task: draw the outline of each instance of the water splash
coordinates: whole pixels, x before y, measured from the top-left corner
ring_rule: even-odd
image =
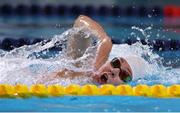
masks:
[[[26,45],[8,52],[0,50],[0,83],[4,83],[13,84],[21,83],[29,85],[36,83],[39,79],[45,76],[49,76],[49,74],[53,74],[53,72],[56,72],[65,68],[70,69],[81,72],[82,71],[88,71],[92,70],[92,64],[99,42],[100,41],[96,40],[97,43],[91,45],[86,51],[83,56],[75,60],[65,54],[68,52],[66,46],[67,42],[70,38],[74,38],[74,35],[82,31],[83,28],[73,28],[66,31],[60,35],[56,35],[50,40],[45,40],[39,43],[32,45]],[[150,46],[138,42],[132,45],[123,44],[119,45],[114,45],[112,52],[110,56],[110,59],[116,56],[120,56],[124,57],[129,56],[136,56],[144,60],[146,65],[145,66],[147,72],[144,76],[138,77],[130,84],[137,84],[141,83],[150,84],[160,83],[165,84],[170,84],[179,83],[180,79],[180,72],[178,69],[174,69],[170,67],[164,67],[162,63],[162,58],[157,54],[153,52]],[[76,77],[74,79],[66,78],[54,78],[50,77],[44,84],[48,85],[49,84],[56,84],[66,85],[74,83],[81,84],[91,83],[90,79],[86,76]],[[147,41],[148,41],[149,34],[146,33],[147,30],[151,30],[153,28],[149,27],[144,30],[134,26],[131,29],[140,31]],[[92,34],[89,32],[84,32],[84,38],[87,38]],[[81,62],[82,66],[78,68],[73,64]],[[55,49],[59,49],[59,51],[54,51]]]
[[[171,67],[165,67],[162,62],[164,59],[157,54],[152,51],[151,46],[146,45],[142,45],[142,42],[141,44],[139,39],[139,42],[134,44],[131,46],[131,50],[127,50],[132,52],[130,52],[131,56],[133,52],[140,57],[141,57],[147,61],[147,65],[146,68],[148,68],[148,72],[143,78],[137,79],[137,80],[133,82],[133,84],[137,84],[141,83],[145,84],[149,84],[151,85],[156,83],[157,84],[165,84],[167,85],[179,83],[180,79],[180,73],[179,69],[175,69]],[[138,28],[140,27],[132,26],[132,29],[135,30],[139,31],[143,36],[144,39],[145,37],[145,41],[148,45],[148,41],[150,36],[151,35],[146,32],[152,30],[152,27],[148,27],[144,29]]]
[[[13,84],[21,83],[29,85],[36,83],[38,79],[54,72],[59,72],[57,71],[67,68],[65,69],[70,69],[76,71],[80,71],[84,70],[87,71],[92,70],[92,66],[90,62],[93,62],[94,56],[98,42],[98,40],[96,40],[92,37],[89,38],[93,38],[92,44],[85,52],[83,56],[75,60],[74,60],[66,54],[67,52],[67,48],[66,46],[68,42],[66,41],[71,38],[75,38],[74,35],[75,35],[82,31],[83,28],[73,28],[66,31],[60,35],[56,35],[50,40],[45,40],[39,43],[37,43],[33,45],[26,45],[15,49],[9,52],[8,52],[1,50],[0,53],[0,61],[1,59],[0,66],[3,68],[0,68],[0,83],[4,83]],[[72,83],[84,83],[89,81],[87,77],[83,79],[77,77],[73,80],[63,78],[59,79],[55,79],[51,81],[48,80],[45,84],[51,84],[58,83],[62,85],[64,85]],[[83,36],[86,38],[89,37],[90,33],[85,31]],[[76,68],[75,64],[80,62],[83,66]],[[93,41],[97,41],[96,45]],[[58,49],[60,49],[58,51],[54,51]],[[95,51],[93,52],[90,51]]]

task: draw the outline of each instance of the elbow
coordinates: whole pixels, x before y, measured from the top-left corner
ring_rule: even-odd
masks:
[[[106,44],[108,47],[109,48],[111,49],[113,44],[112,43],[111,37],[110,39],[107,35],[107,39],[106,37],[105,40],[104,40]]]
[[[109,38],[110,47],[112,48],[112,44],[113,46],[111,38]]]

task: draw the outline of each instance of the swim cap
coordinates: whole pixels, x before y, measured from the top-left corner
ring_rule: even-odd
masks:
[[[147,73],[146,69],[147,71],[147,66],[146,61],[142,58],[138,56],[125,56],[124,58],[126,59],[132,70],[133,79],[141,78],[143,76]]]

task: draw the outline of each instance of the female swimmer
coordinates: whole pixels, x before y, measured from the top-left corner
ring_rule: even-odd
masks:
[[[80,15],[75,21],[73,26],[74,28],[83,26],[84,29],[89,30],[90,33],[92,30],[96,38],[98,38],[101,42],[99,46],[98,47],[97,51],[93,65],[94,69],[92,72],[76,72],[72,70],[66,69],[61,70],[58,72],[54,74],[49,75],[44,78],[41,78],[40,82],[37,83],[42,83],[46,81],[47,80],[53,79],[55,77],[62,77],[65,73],[72,77],[79,76],[83,76],[87,74],[85,73],[90,73],[89,75],[91,76],[93,81],[100,84],[111,84],[118,85],[116,84],[126,83],[132,80],[133,75],[132,70],[129,64],[125,58],[120,57],[116,57],[109,61],[108,62],[108,58],[112,48],[112,44],[111,39],[106,33],[100,25],[96,22],[90,18],[86,16],[82,15]],[[68,47],[67,47],[70,52],[67,54],[69,55],[74,59],[78,58],[82,56],[84,51],[89,47],[88,38],[84,39],[73,38],[68,41]],[[79,51],[77,50],[81,50],[81,52]]]

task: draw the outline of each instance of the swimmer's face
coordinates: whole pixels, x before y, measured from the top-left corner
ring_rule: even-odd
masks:
[[[113,60],[109,61],[108,61],[103,65],[101,66],[99,70],[94,73],[93,78],[94,81],[100,84],[112,84],[117,85],[119,84],[128,82],[132,80],[132,72],[130,67],[128,63],[125,59],[120,57],[121,58],[114,58]]]

